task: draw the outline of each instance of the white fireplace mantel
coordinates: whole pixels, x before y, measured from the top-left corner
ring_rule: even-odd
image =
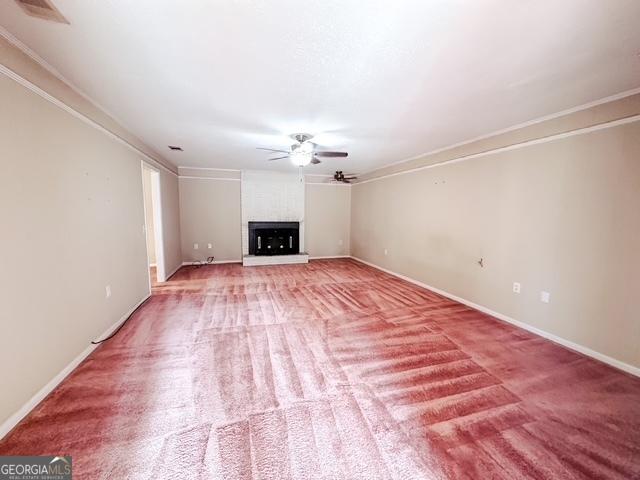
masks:
[[[248,221],[292,221],[299,222],[299,242],[301,254],[305,251],[304,244],[305,186],[304,176],[293,173],[268,172],[264,171],[243,171],[241,179],[242,244],[243,257],[249,254],[248,237]]]

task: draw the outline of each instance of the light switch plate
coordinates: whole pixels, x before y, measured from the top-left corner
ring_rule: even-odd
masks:
[[[550,293],[545,291],[541,291],[540,294],[540,301],[544,303],[549,303],[550,301]]]

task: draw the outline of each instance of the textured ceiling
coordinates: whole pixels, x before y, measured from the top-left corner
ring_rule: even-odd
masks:
[[[317,134],[320,145],[349,151],[349,159],[325,159],[321,165],[305,167],[308,173],[329,173],[338,168],[359,173],[640,86],[640,2],[635,0],[454,0],[376,1],[324,0],[312,1],[254,0],[220,1],[118,0],[91,2],[84,0],[54,0],[55,4],[71,25],[57,24],[26,16],[13,1],[0,1],[0,24],[135,134],[175,164],[201,167],[295,169],[287,160],[266,163],[267,153],[254,150],[256,146],[281,148],[291,144],[285,134],[303,131]],[[168,144],[181,145],[185,152],[168,152]]]

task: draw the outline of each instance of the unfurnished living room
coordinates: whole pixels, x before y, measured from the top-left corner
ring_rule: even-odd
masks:
[[[640,479],[640,0],[0,0],[0,364],[0,480],[116,479],[344,480]]]

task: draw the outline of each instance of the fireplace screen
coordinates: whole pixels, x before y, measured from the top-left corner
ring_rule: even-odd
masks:
[[[249,255],[272,255],[299,254],[299,222],[249,222],[248,226],[249,234]]]

